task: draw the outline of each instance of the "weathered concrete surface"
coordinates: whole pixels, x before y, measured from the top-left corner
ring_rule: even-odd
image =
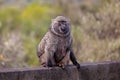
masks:
[[[46,68],[27,68],[11,69],[0,69],[0,80],[120,80],[120,61],[112,61],[114,62],[110,62],[96,63],[89,63],[81,64],[81,69],[79,70],[74,66],[69,66],[64,69],[58,68],[60,67],[48,68],[50,69]]]

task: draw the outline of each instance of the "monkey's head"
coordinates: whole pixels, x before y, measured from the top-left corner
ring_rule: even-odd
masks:
[[[70,21],[66,18],[62,16],[57,16],[56,18],[52,20],[51,28],[50,28],[53,33],[59,36],[65,36],[63,37],[70,35]]]

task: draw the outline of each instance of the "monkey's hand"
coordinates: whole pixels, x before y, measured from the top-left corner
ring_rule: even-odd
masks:
[[[81,70],[80,69],[80,64],[78,63],[74,65],[78,68],[77,69]]]
[[[65,67],[65,65],[61,63],[59,64],[58,65],[58,66],[64,69]]]

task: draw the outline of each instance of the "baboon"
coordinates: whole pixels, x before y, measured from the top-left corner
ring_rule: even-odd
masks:
[[[69,19],[66,18],[62,16],[58,16],[54,19],[52,19],[52,22],[50,28],[49,27],[48,31],[42,39],[37,48],[37,55],[39,58],[42,66],[43,65],[45,67],[59,66],[60,67],[64,68],[66,64],[67,66],[69,62],[69,60],[71,60],[73,64],[77,66],[77,68],[80,68],[80,66],[78,62],[77,62],[73,52],[72,45],[72,39],[70,34],[71,34],[70,22]]]

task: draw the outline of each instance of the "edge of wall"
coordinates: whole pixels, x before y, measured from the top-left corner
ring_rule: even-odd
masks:
[[[108,62],[92,63],[81,63],[80,66],[81,64],[81,68],[79,71],[75,66],[71,65],[68,66],[64,69],[59,68],[61,67],[45,68],[41,67],[27,68],[22,68],[6,69],[0,69],[0,80],[120,80],[120,61],[106,61]]]

